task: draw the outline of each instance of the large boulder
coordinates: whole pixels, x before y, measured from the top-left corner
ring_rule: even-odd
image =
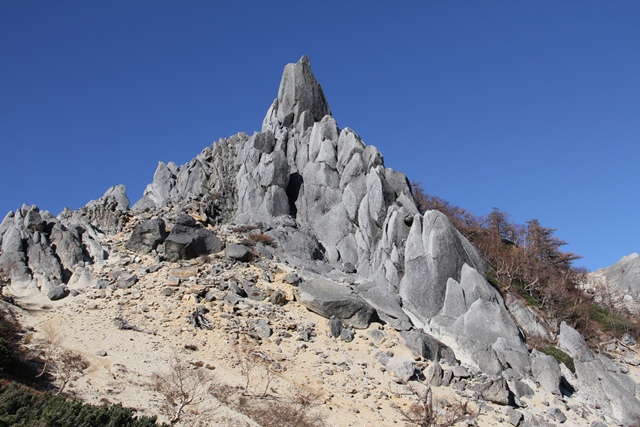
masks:
[[[309,279],[299,285],[296,292],[296,299],[302,304],[310,310],[326,318],[330,318],[334,316],[339,319],[346,325],[352,326],[358,328],[366,328],[374,320],[376,311],[371,306],[355,294],[348,286],[322,279]]]
[[[546,391],[558,395],[560,395],[561,370],[557,362],[553,357],[540,352],[534,349],[532,352],[532,374],[536,382]]]
[[[405,342],[405,345],[417,356],[437,362],[444,358],[449,365],[454,366],[458,364],[458,363],[453,350],[448,346],[429,335],[420,331],[403,331],[401,335]]]
[[[214,232],[204,228],[192,227],[181,225],[176,225],[164,242],[164,248],[165,258],[169,261],[173,261],[191,259],[202,255],[206,255],[219,252],[223,249],[223,245]]]
[[[401,299],[399,295],[387,286],[379,285],[370,283],[359,286],[355,290],[359,296],[374,308],[375,308],[379,316],[384,322],[388,323],[397,330],[405,331],[410,329],[413,325],[410,319],[402,308]]]
[[[230,244],[225,250],[225,255],[230,258],[243,262],[247,262],[251,260],[253,255],[251,250],[248,246],[241,244]]]
[[[168,234],[165,228],[165,222],[160,218],[155,218],[144,221],[137,225],[133,231],[129,239],[125,244],[125,248],[141,254],[147,254],[156,249],[166,239]]]

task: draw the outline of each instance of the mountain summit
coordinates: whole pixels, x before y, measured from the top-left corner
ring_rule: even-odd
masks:
[[[262,131],[273,130],[281,126],[289,128],[299,126],[303,130],[313,125],[314,122],[319,121],[326,115],[332,115],[321,87],[316,80],[311,70],[309,58],[305,55],[296,63],[285,66],[278,93],[278,98],[274,101],[263,122]]]
[[[182,263],[219,253],[231,260],[212,271],[191,273],[197,301],[220,299],[234,305],[242,298],[266,298],[255,279],[240,289],[235,279],[223,283],[216,277],[238,262],[264,260],[295,270],[297,276],[287,279],[295,288],[296,302],[332,321],[332,334],[339,335],[336,323],[352,330],[370,328],[372,323],[389,325],[416,355],[439,365],[436,371],[444,360],[459,376],[477,378],[476,394],[489,402],[519,406],[539,388],[556,395],[574,393],[597,405],[608,418],[620,423],[640,422],[640,404],[622,371],[589,350],[581,336],[565,323],[555,329],[540,319],[540,313],[515,299],[505,299],[485,278],[486,264],[479,252],[450,222],[444,214],[435,210],[419,213],[406,175],[386,167],[382,155],[375,146],[367,146],[352,129],[339,127],[312,72],[308,56],[295,63],[286,65],[277,95],[263,121],[262,130],[250,136],[242,133],[217,141],[183,166],[160,162],[142,198],[130,208],[123,186],[113,187],[101,198],[76,211],[64,211],[57,218],[30,205],[8,214],[0,226],[0,271],[5,283],[3,291],[17,298],[44,293],[53,301],[82,293],[89,286],[129,289],[141,282],[153,288],[154,272],[176,269]],[[577,378],[552,357],[528,348],[523,330],[530,339],[558,338],[558,346],[574,358]],[[383,355],[385,366],[407,380],[414,377],[413,361]],[[136,267],[130,259],[153,261],[153,268]],[[172,286],[180,283],[179,277],[166,275]],[[262,323],[261,333],[268,337],[268,324]],[[237,239],[234,233],[248,232],[246,239]]]

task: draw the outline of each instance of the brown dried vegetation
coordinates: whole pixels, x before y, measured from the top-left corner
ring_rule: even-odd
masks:
[[[617,337],[627,332],[636,338],[640,338],[640,327],[628,314],[596,303],[591,296],[582,291],[581,287],[586,279],[586,270],[574,267],[573,262],[581,257],[573,253],[560,251],[566,242],[554,236],[555,229],[542,226],[537,219],[531,219],[524,225],[514,224],[508,214],[496,208],[487,216],[478,216],[441,198],[426,194],[419,182],[413,182],[412,187],[419,210],[423,213],[434,208],[445,214],[454,226],[472,243],[478,248],[490,267],[486,277],[501,293],[508,292],[519,296],[529,304],[537,306],[551,316],[568,324],[578,330],[589,342],[594,343],[602,333],[609,333]]]

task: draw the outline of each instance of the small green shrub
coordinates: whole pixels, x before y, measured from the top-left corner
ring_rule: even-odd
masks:
[[[549,345],[545,347],[538,348],[538,352],[539,351],[550,356],[554,357],[559,364],[563,362],[571,372],[575,374],[575,366],[573,358],[569,355],[560,349],[552,345]]]
[[[0,373],[7,371],[13,363],[14,359],[14,354],[12,349],[5,339],[0,337]]]
[[[13,383],[5,383],[0,388],[0,427],[10,426],[15,427],[45,426],[68,427],[149,427],[168,426],[164,424],[160,425],[156,423],[156,418],[144,416],[136,417],[133,410],[119,405],[108,406],[104,405],[98,406],[84,404],[77,400],[69,399],[61,395],[53,395],[49,393],[38,393],[26,387]]]
[[[539,301],[527,292],[523,291],[520,294],[522,298],[526,301],[529,306],[539,307]]]
[[[17,348],[16,335],[18,328],[17,324],[3,308],[0,308],[0,375],[4,375],[8,371],[9,371],[15,360],[17,355],[16,352]]]
[[[628,333],[635,338],[640,337],[640,326],[635,323],[625,316],[618,312],[599,306],[594,306],[591,315],[591,320],[592,320],[599,324],[603,332],[610,332],[619,339],[624,333]]]
[[[498,279],[489,272],[486,272],[485,277],[488,282],[497,290],[502,294],[503,290],[504,286],[500,283]]]

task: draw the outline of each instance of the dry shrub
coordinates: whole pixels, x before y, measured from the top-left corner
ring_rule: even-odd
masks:
[[[216,377],[203,369],[193,366],[176,358],[170,362],[169,372],[162,374],[154,374],[153,379],[152,389],[160,395],[161,399],[160,411],[169,419],[171,424],[183,421],[194,424],[208,413],[218,408],[219,404],[213,399],[219,388],[220,384]]]
[[[244,407],[238,409],[263,427],[321,427],[325,426],[324,417],[319,413],[306,406],[294,402],[286,401],[249,401],[245,403]]]
[[[417,427],[451,427],[460,422],[473,420],[478,416],[478,412],[473,410],[468,406],[468,402],[456,401],[452,404],[446,405],[442,408],[434,406],[431,387],[427,387],[425,391],[421,395],[417,390],[413,390],[414,395],[418,398],[418,402],[412,404],[408,409],[396,408],[400,413],[404,422]]]
[[[277,247],[277,242],[275,238],[271,236],[261,233],[257,233],[259,234],[249,234],[249,239],[254,242],[257,243],[261,243],[266,246]]]
[[[240,240],[239,243],[246,246],[250,247],[254,247],[256,244],[256,242],[250,239],[246,238]]]
[[[253,387],[256,392],[253,397],[266,398],[270,386],[282,370],[281,365],[271,357],[258,348],[250,346],[243,346],[241,349],[240,366],[242,374],[245,378],[243,394],[250,394],[250,388],[252,380],[256,378],[262,379],[262,382],[256,383]]]
[[[301,387],[296,387],[296,390],[290,395],[281,400],[266,400],[244,395],[236,402],[234,409],[244,414],[263,427],[323,427],[326,425],[322,414],[315,409],[320,404],[320,392],[309,388]]]
[[[241,225],[234,227],[231,229],[233,232],[240,233],[246,233],[256,229],[260,229],[262,226],[262,224],[248,224],[246,225]]]
[[[62,345],[63,338],[50,322],[42,327],[42,332],[43,336],[36,344],[35,348],[36,354],[43,360],[43,366],[41,372],[36,376],[39,377],[47,373],[51,375],[58,383],[58,389],[55,394],[61,394],[67,385],[78,379],[89,366],[88,360],[78,353],[72,350],[63,348]]]

